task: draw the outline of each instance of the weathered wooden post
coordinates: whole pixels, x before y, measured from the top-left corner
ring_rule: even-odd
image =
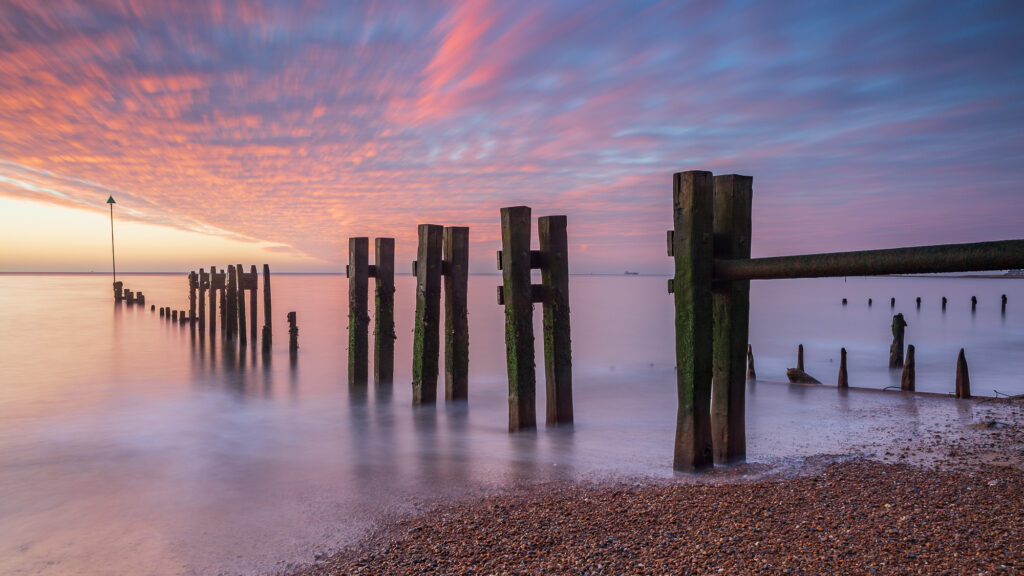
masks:
[[[394,363],[394,345],[396,337],[394,323],[394,296],[395,292],[394,273],[394,258],[395,242],[394,238],[375,238],[375,310],[374,333],[374,384],[389,384],[393,383]]]
[[[287,312],[287,318],[289,325],[289,351],[294,354],[298,348],[298,333],[296,311]]]
[[[572,389],[572,369],[569,288],[567,217],[563,215],[539,217],[538,230],[542,281],[541,296],[543,304],[543,327],[544,335],[546,398],[546,423],[552,425],[572,423],[574,419]]]
[[[499,264],[503,279],[503,286],[499,288],[500,302],[505,306],[505,333],[507,370],[509,389],[509,431],[536,428],[536,384],[532,312],[533,308],[533,295],[530,275],[532,254],[530,248],[531,210],[528,206],[501,207],[502,248]]]
[[[895,299],[893,296],[890,301],[890,305],[891,309],[894,309],[895,305]]]
[[[841,348],[841,359],[837,384],[837,388],[841,389],[845,389],[849,387],[848,381],[847,364],[847,352],[845,348]]]
[[[977,297],[975,296],[971,296],[972,313],[976,312],[977,301]]]
[[[915,350],[914,345],[907,345],[906,358],[901,378],[901,389],[905,391],[915,392],[915,380],[916,376],[915,365]]]
[[[172,310],[172,320],[173,322],[177,322],[178,320],[178,314],[177,310]]]
[[[443,259],[442,270],[444,278],[445,314],[444,328],[445,336],[445,401],[467,400],[468,396],[469,336],[467,304],[468,279],[469,227],[443,227]]]
[[[428,224],[420,224],[418,228],[418,257],[415,266],[417,280],[416,311],[414,327],[413,364],[413,405],[435,403],[436,399],[440,345],[440,305],[442,258],[443,226]]]
[[[904,363],[904,341],[905,329],[908,325],[901,312],[893,316],[891,328],[893,336],[893,341],[890,348],[889,367],[891,369],[902,367]]]
[[[349,241],[349,263],[346,269],[349,287],[349,331],[348,378],[349,384],[365,385],[368,380],[368,339],[369,317],[367,309],[368,301],[368,277],[369,273],[368,254],[368,237],[351,237]]]
[[[803,372],[804,370],[804,349],[802,344],[798,344],[798,353],[797,364],[796,369]]]
[[[868,306],[871,307],[872,305],[872,300],[870,297],[868,300]]]
[[[179,312],[178,319],[181,324],[183,324],[187,321],[186,312],[185,310],[180,310]]]
[[[262,346],[264,353],[270,353],[272,342],[272,319],[271,296],[271,289],[270,270],[268,264],[263,264],[263,271],[264,297],[264,320]]]
[[[918,297],[916,299],[916,305],[917,309],[920,309],[921,305],[921,299],[922,298]]]
[[[730,463],[745,460],[745,349],[748,345],[749,313],[749,280],[717,281],[713,285],[713,375],[711,413],[714,456],[715,462]],[[714,177],[713,228],[713,258],[723,260],[750,259],[752,185],[752,176],[725,175]]]
[[[246,278],[243,266],[238,263],[235,267],[236,297],[237,315],[237,334],[241,345],[247,345],[247,331],[245,299],[245,292],[247,287]]]
[[[206,320],[206,308],[207,292],[210,287],[210,278],[203,268],[200,268],[199,273],[198,316],[198,324],[201,335],[205,334]]]
[[[162,307],[159,309],[159,313],[160,317],[164,317],[165,316],[164,311],[165,313],[165,309],[166,308]]]
[[[199,288],[199,275],[194,271],[190,271],[188,276],[189,288],[189,318],[195,318],[196,312],[196,301]]]
[[[140,305],[145,305],[145,297],[144,295],[141,291],[136,293],[136,303]]]
[[[672,285],[675,303],[676,348],[678,406],[673,468],[680,471],[697,471],[713,465],[710,407],[712,382],[713,323],[712,290],[713,266],[713,207],[714,185],[712,172],[690,171],[673,174],[674,231],[670,235],[676,270]]]
[[[116,303],[120,303],[124,300],[123,283],[122,281],[114,281],[113,286],[114,294]]]
[[[848,304],[847,298],[843,298],[842,301],[842,305],[845,306]]]
[[[249,318],[250,324],[250,333],[254,346],[257,339],[257,317],[258,311],[257,307],[258,297],[258,289],[259,279],[257,270],[255,265],[250,265],[250,271],[247,276],[247,288],[250,292],[250,314]]]
[[[218,273],[215,266],[211,266],[210,275],[209,310],[209,325],[211,338],[216,335],[217,323],[217,299],[218,289],[223,294],[224,283],[223,272]]]
[[[971,398],[970,381],[967,363],[965,357],[964,349],[960,348],[956,368],[955,393],[956,398],[968,399]]]
[[[942,306],[942,310],[945,311],[946,309],[947,302],[947,298],[943,296],[941,300]]]
[[[752,381],[756,380],[756,373],[754,363],[754,358],[752,352],[752,347],[748,342],[747,349],[747,368],[746,379]]]
[[[1006,294],[1002,294],[1001,297],[1001,314],[1005,315],[1006,311],[1007,301],[1008,300]]]
[[[238,284],[237,271],[234,265],[228,265],[228,275],[225,306],[226,310],[225,326],[226,328],[226,337],[231,340],[236,336],[238,328],[238,319],[237,290]]]
[[[225,287],[220,292],[220,296],[219,300],[220,308],[221,337],[225,339],[228,337],[227,304],[227,272],[222,273],[225,277]]]

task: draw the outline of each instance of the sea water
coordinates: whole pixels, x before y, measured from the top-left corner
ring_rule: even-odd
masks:
[[[126,287],[146,293],[146,306],[113,305],[109,277],[89,275],[0,275],[0,574],[153,574],[268,573],[313,560],[316,554],[352,544],[386,517],[414,512],[434,502],[478,495],[496,489],[550,481],[671,476],[675,398],[673,304],[663,276],[572,276],[570,285],[576,425],[509,435],[502,308],[494,301],[498,276],[469,277],[470,384],[467,404],[445,405],[441,374],[438,405],[413,408],[410,387],[415,280],[397,276],[395,381],[391,387],[350,387],[347,381],[347,279],[341,276],[278,275],[273,277],[274,349],[266,361],[252,342],[245,351],[162,318],[150,306],[188,309],[185,275],[123,275]],[[849,453],[927,422],[969,418],[970,404],[944,398],[834,390],[841,346],[847,348],[850,386],[880,389],[899,385],[899,372],[887,368],[893,313],[902,312],[907,321],[906,342],[916,347],[917,390],[951,393],[957,352],[966,349],[974,394],[1024,394],[1024,280],[889,277],[752,282],[750,334],[759,381],[747,384],[748,460],[772,465],[811,455]],[[806,371],[826,384],[821,387],[785,386],[785,368],[795,366],[797,345],[804,344]],[[286,312],[297,311],[300,349],[294,360],[288,354]],[[542,339],[537,339],[538,416],[544,415]],[[1005,314],[999,308],[1002,293],[1010,298]],[[534,328],[540,336],[540,307]]]

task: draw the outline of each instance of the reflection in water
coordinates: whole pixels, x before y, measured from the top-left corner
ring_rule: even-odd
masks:
[[[346,387],[346,280],[342,277],[276,275],[274,280],[274,309],[295,310],[303,320],[301,350],[290,353],[283,313],[273,349],[263,355],[260,339],[245,346],[222,338],[222,328],[204,334],[136,307],[117,306],[109,313],[108,278],[84,276],[0,276],[0,325],[20,327],[0,334],[5,380],[0,398],[0,573],[66,574],[270,572],[285,562],[310,561],[314,549],[353,543],[383,515],[411,512],[416,505],[526,482],[631,475],[670,476],[676,402],[671,298],[664,294],[664,278],[572,277],[575,426],[508,435],[503,312],[493,301],[494,277],[470,277],[469,301],[472,342],[469,403],[411,406],[411,342],[415,290],[412,276],[397,277],[395,384]],[[934,423],[969,423],[977,416],[970,401],[834,388],[839,347],[846,347],[851,385],[881,388],[899,380],[887,370],[891,315],[886,306],[867,308],[866,299],[896,297],[898,303],[924,299],[907,331],[907,343],[916,345],[918,390],[950,392],[958,348],[968,348],[976,392],[1024,393],[1016,368],[1024,363],[1024,307],[1000,308],[999,293],[1024,298],[1024,282],[888,278],[871,280],[752,282],[751,340],[761,381],[747,383],[748,452],[752,461],[773,462],[813,454],[870,451],[885,437],[911,438]],[[181,276],[140,276],[134,281],[157,306],[181,307]],[[818,387],[780,385],[798,343],[805,345],[806,371],[830,385]],[[538,387],[543,390],[542,342],[538,340]],[[979,309],[972,315],[968,297],[979,295]],[[938,303],[943,293],[951,298],[944,315]],[[544,415],[544,393],[539,393],[537,411]]]

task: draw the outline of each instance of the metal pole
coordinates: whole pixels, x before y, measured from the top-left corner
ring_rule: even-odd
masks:
[[[113,216],[113,202],[109,203],[110,209],[111,236],[112,260],[113,282],[117,283],[116,282],[116,261],[114,255],[114,239]]]

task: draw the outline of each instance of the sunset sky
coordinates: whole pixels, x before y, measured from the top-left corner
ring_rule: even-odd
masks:
[[[0,9],[0,271],[109,271],[110,263],[108,195],[114,196],[119,271],[183,271],[213,264],[270,262],[279,271],[340,271],[345,266],[348,236],[395,236],[401,272],[413,257],[417,223],[470,225],[472,271],[493,272],[501,206],[530,204],[535,215],[568,214],[571,268],[575,272],[669,272],[663,233],[671,224],[671,173],[691,168],[754,176],[754,256],[1024,238],[1024,1],[979,2],[656,2],[558,1],[531,2],[121,1],[2,0]]]

